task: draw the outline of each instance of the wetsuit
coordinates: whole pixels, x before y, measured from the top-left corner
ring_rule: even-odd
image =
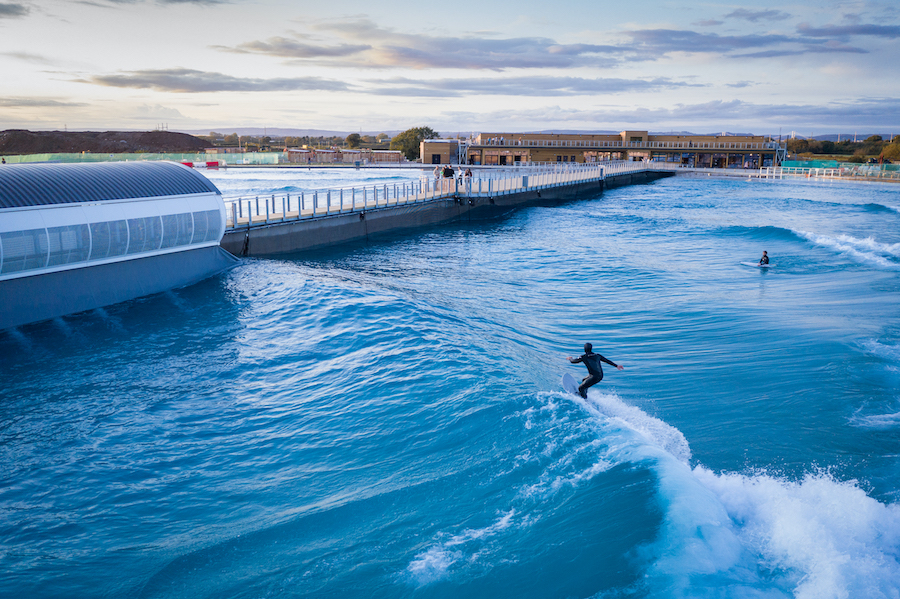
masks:
[[[761,265],[765,264],[765,265],[769,264],[769,259],[767,255],[761,258],[759,264]]]
[[[587,392],[588,388],[600,382],[603,378],[603,374],[601,363],[602,361],[618,369],[618,365],[607,359],[601,355],[591,351],[577,358],[570,359],[570,363],[584,363],[589,372],[588,376],[584,378],[581,384],[578,388],[580,394],[583,398],[587,398]]]

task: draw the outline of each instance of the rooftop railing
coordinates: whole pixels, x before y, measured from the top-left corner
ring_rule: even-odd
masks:
[[[550,148],[620,149],[636,148],[647,149],[694,149],[773,150],[781,147],[775,142],[754,142],[720,141],[714,142],[685,140],[687,141],[632,141],[610,140],[538,140],[495,138],[490,138],[471,145],[475,147],[517,148],[521,147]]]

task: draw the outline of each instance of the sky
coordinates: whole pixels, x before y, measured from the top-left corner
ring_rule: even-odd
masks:
[[[0,130],[116,130],[229,131],[240,126],[375,132],[428,126],[446,135],[486,132],[638,130],[815,135],[858,132],[900,133],[900,1],[851,0],[720,2],[571,0],[498,2],[459,0],[449,3],[339,0],[0,0]]]

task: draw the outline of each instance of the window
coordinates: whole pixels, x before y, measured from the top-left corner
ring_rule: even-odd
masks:
[[[157,250],[159,248],[162,236],[162,232],[161,221],[159,216],[128,219],[129,240],[127,253],[130,254],[140,253]]]
[[[160,249],[182,246],[190,244],[193,232],[193,218],[191,213],[180,213],[182,214],[166,215],[162,216],[163,236]]]
[[[91,243],[88,225],[84,224],[48,228],[49,254],[48,266],[58,265],[84,261],[88,259]]]
[[[45,266],[48,250],[48,245],[46,233],[44,229],[29,230],[0,233],[0,242],[3,252],[3,260],[0,273],[4,274],[12,272],[41,268]]]

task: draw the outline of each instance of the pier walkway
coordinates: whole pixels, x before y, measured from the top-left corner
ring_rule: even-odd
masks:
[[[221,245],[233,254],[262,256],[282,254],[367,237],[374,234],[418,227],[491,212],[532,201],[567,201],[598,194],[605,188],[648,181],[673,174],[667,171],[656,172],[651,164],[622,160],[589,164],[572,164],[492,170],[475,169],[476,176],[433,179],[428,176],[412,182],[311,191],[307,193],[231,198],[225,199],[227,216],[226,229]]]
[[[696,168],[675,163],[659,162],[649,162],[649,168],[656,170],[666,170],[682,175],[705,177],[718,177],[752,179],[775,179],[796,178],[816,180],[835,180],[855,182],[891,182],[900,183],[900,171],[883,169],[878,165],[854,164],[836,168],[786,167],[767,167],[756,169],[735,168],[731,169],[713,168]]]
[[[715,177],[779,180],[789,178],[862,182],[900,182],[900,173],[868,165],[858,165],[841,168],[769,167],[754,169],[696,168],[669,162],[606,161],[584,164],[577,163],[476,169],[473,177],[433,178],[424,175],[420,180],[394,184],[319,190],[305,193],[232,198],[225,200],[227,216],[226,229],[221,245],[232,254],[262,256],[283,254],[365,238],[376,234],[416,228],[466,217],[477,218],[529,202],[561,202],[596,196],[607,188],[646,182],[668,176]]]

